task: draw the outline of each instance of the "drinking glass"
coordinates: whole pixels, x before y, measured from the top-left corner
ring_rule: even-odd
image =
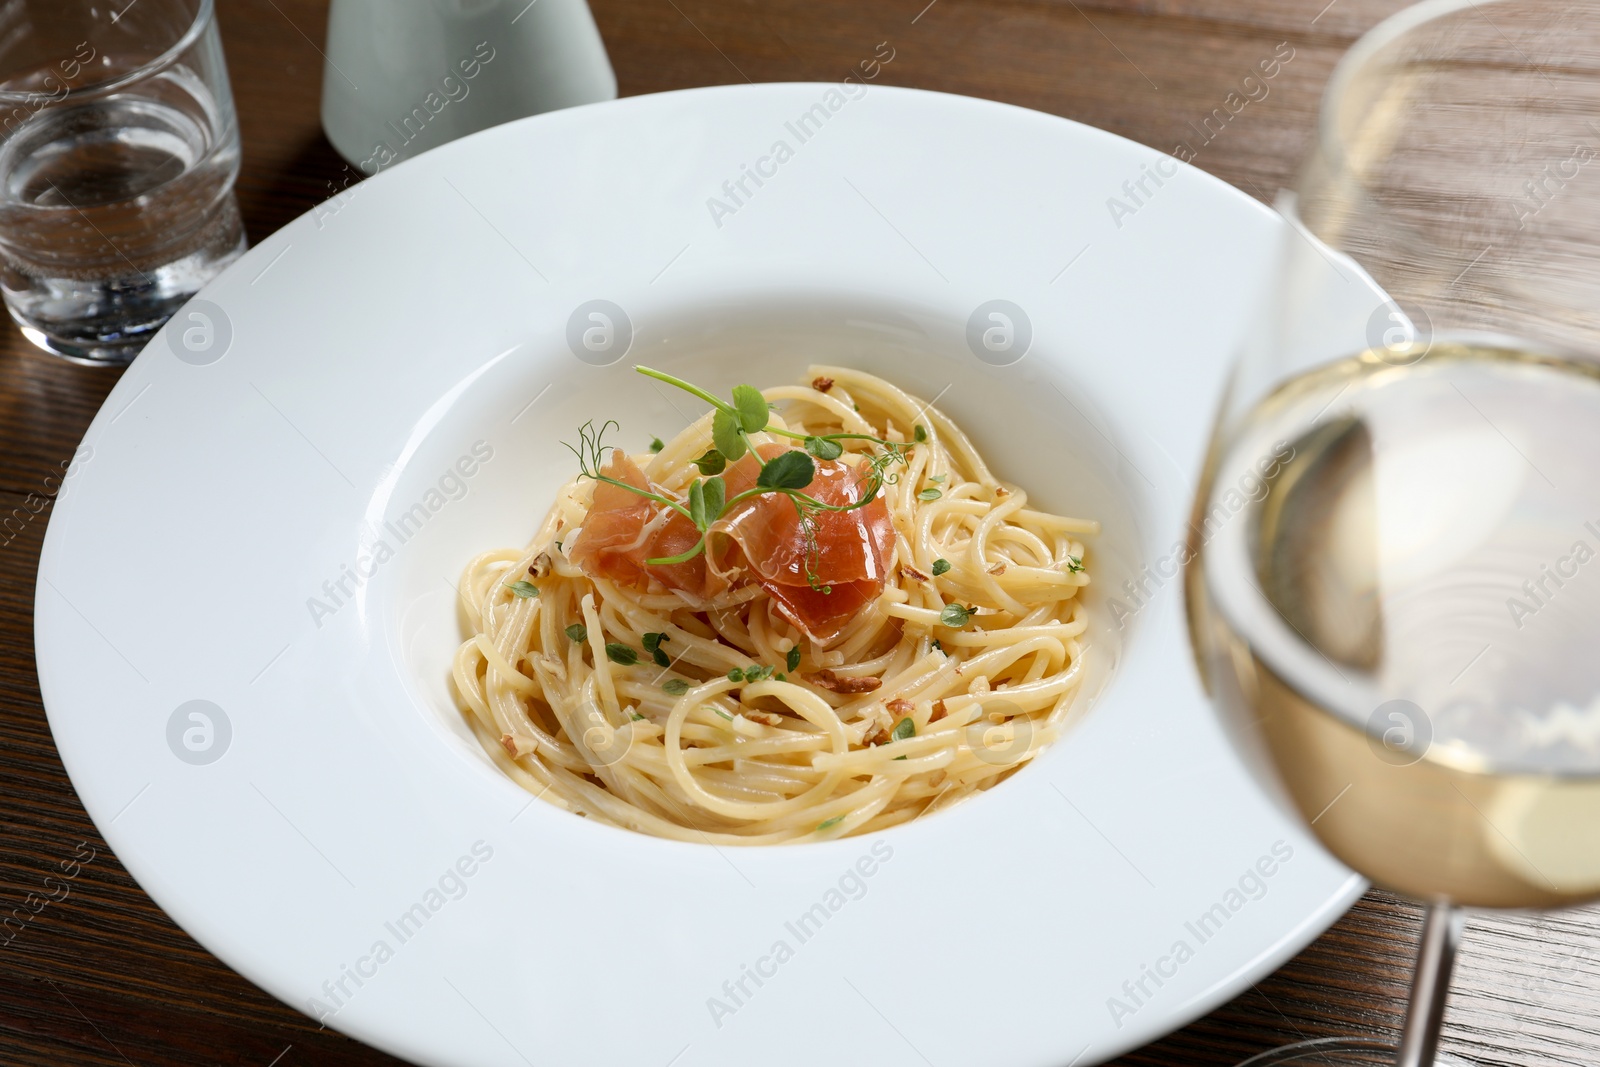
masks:
[[[28,340],[49,351],[85,363],[125,364],[191,295],[245,250],[246,241],[232,188],[240,166],[238,130],[212,0],[114,0],[109,5],[79,0],[7,0],[0,36],[0,294]]]
[[[1275,768],[1283,792],[1331,852],[1379,885],[1426,903],[1421,949],[1401,1042],[1387,1062],[1419,1067],[1434,1064],[1463,908],[1551,908],[1600,898],[1600,465],[1600,164],[1600,16],[1593,8],[1538,0],[1436,0],[1401,12],[1364,37],[1339,64],[1326,93],[1314,148],[1295,189],[1281,202],[1298,231],[1287,247],[1283,286],[1259,343],[1241,358],[1220,411],[1191,525],[1186,587],[1194,648],[1214,697]],[[1365,349],[1333,352],[1300,329],[1322,296],[1294,284],[1305,256],[1332,262],[1348,286],[1373,281],[1389,295],[1368,318]],[[1377,1063],[1371,1039],[1278,1050],[1249,1063]]]

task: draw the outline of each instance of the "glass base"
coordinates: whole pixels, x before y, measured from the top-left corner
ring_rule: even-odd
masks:
[[[152,337],[199,289],[244,253],[248,243],[231,193],[201,230],[198,246],[166,263],[141,269],[126,261],[127,270],[111,276],[22,267],[14,258],[0,267],[0,289],[8,312],[31,343],[46,351],[84,365],[121,366],[132,361]]]
[[[25,339],[44,351],[81,365],[122,367],[134,359],[154,334],[188,300],[186,296],[153,307],[145,306],[137,317],[121,316],[107,320],[82,320],[68,324],[57,322],[42,324],[24,319],[15,309],[9,308]]]
[[[1268,1051],[1244,1061],[1237,1067],[1279,1067],[1284,1064],[1299,1067],[1393,1067],[1398,1053],[1397,1045],[1374,1039],[1348,1038],[1322,1038],[1300,1042]],[[1434,1067],[1474,1067],[1467,1061],[1442,1052],[1434,1059]]]

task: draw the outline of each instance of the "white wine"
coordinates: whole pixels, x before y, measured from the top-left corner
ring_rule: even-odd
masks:
[[[1278,389],[1213,450],[1191,529],[1188,595],[1196,651],[1216,699],[1255,722],[1289,795],[1330,850],[1376,883],[1416,897],[1477,906],[1551,906],[1600,897],[1600,365],[1483,344],[1439,344],[1411,366],[1391,366],[1378,351],[1320,368]]]

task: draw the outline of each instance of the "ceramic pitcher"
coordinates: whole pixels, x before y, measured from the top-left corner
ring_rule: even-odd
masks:
[[[461,136],[523,116],[617,97],[616,79],[586,0],[331,0],[322,94],[322,123],[329,140],[344,157],[368,176],[398,161]]]

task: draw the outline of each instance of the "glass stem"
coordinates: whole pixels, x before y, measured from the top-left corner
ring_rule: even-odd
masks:
[[[1464,923],[1464,914],[1458,907],[1444,903],[1428,903],[1426,909],[1420,945],[1396,1067],[1432,1067],[1437,1053],[1441,1027],[1449,991],[1452,970]]]

